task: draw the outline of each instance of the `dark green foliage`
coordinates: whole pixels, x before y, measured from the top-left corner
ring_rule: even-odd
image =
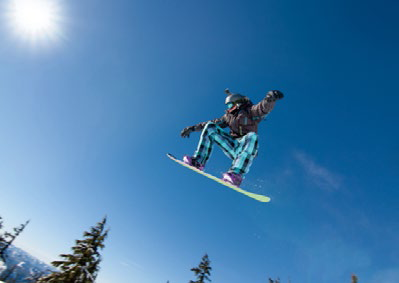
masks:
[[[196,274],[194,275],[198,278],[197,279],[196,281],[189,280],[191,281],[188,283],[205,283],[205,280],[210,281],[211,281],[209,278],[211,274],[210,275],[210,271],[213,269],[210,266],[210,261],[207,254],[205,254],[202,259],[202,260],[199,265],[200,266],[190,269]]]
[[[0,249],[2,244],[5,240],[4,237],[5,236],[1,233],[1,229],[3,228],[3,221],[1,215],[0,218]]]
[[[5,262],[6,260],[5,255],[5,251],[11,246],[14,241],[23,231],[29,223],[31,221],[27,221],[24,225],[23,223],[18,229],[18,227],[13,229],[14,233],[5,232],[4,234],[0,234],[0,258]],[[3,225],[1,217],[0,218],[0,229],[1,229]]]
[[[61,254],[60,256],[64,260],[55,261],[51,262],[54,266],[59,268],[60,272],[56,272],[42,278],[37,282],[44,283],[94,283],[100,268],[101,257],[100,252],[104,247],[104,241],[108,234],[109,230],[105,230],[106,218],[105,218],[95,226],[91,228],[90,232],[84,232],[84,240],[76,240],[76,245],[72,247],[73,253],[71,254]]]

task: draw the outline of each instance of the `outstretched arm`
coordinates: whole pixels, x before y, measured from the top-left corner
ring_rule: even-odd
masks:
[[[181,136],[184,138],[189,137],[192,132],[201,131],[205,126],[208,122],[212,122],[223,128],[227,127],[228,126],[226,122],[225,121],[224,116],[220,117],[222,118],[218,118],[213,120],[200,123],[193,126],[191,126],[184,128],[181,132]]]
[[[264,99],[257,104],[251,107],[251,112],[253,116],[262,116],[266,115],[271,112],[271,111],[274,107],[276,101],[281,99],[285,96],[284,95],[281,91],[277,90],[270,90],[266,95]]]

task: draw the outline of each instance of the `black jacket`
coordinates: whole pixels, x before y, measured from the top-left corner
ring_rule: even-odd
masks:
[[[230,135],[234,138],[239,138],[251,132],[257,133],[258,129],[258,125],[263,119],[267,114],[269,114],[274,107],[275,101],[266,97],[256,105],[253,105],[250,101],[242,106],[233,113],[229,113],[227,112],[220,118],[205,122],[200,123],[194,126],[194,131],[201,131],[205,126],[209,122],[214,122],[219,126],[223,128],[228,127],[230,128]]]

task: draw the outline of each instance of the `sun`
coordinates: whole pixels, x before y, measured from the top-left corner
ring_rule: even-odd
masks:
[[[47,42],[59,38],[61,34],[61,8],[58,0],[8,0],[7,15],[12,31],[21,38],[30,42],[33,43]]]

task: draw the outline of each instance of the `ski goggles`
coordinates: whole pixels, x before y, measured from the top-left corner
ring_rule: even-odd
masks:
[[[231,109],[235,104],[232,102],[230,102],[226,104],[227,109]]]

